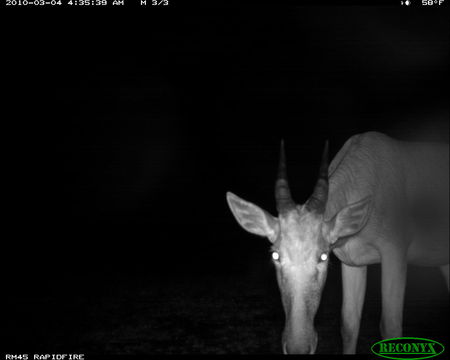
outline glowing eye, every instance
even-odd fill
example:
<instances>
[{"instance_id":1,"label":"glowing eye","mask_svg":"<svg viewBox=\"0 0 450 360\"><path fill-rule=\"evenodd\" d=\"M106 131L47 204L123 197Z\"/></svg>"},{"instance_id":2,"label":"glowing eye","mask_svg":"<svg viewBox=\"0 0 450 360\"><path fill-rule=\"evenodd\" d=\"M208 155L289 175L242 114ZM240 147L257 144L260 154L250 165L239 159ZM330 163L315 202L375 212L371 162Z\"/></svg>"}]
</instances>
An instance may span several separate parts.
<instances>
[{"instance_id":1,"label":"glowing eye","mask_svg":"<svg viewBox=\"0 0 450 360\"><path fill-rule=\"evenodd\" d=\"M321 261L326 261L328 259L328 255L326 253L322 253L320 256Z\"/></svg>"},{"instance_id":2,"label":"glowing eye","mask_svg":"<svg viewBox=\"0 0 450 360\"><path fill-rule=\"evenodd\" d=\"M278 261L280 257L279 253L277 252L272 252L272 259L276 261Z\"/></svg>"}]
</instances>

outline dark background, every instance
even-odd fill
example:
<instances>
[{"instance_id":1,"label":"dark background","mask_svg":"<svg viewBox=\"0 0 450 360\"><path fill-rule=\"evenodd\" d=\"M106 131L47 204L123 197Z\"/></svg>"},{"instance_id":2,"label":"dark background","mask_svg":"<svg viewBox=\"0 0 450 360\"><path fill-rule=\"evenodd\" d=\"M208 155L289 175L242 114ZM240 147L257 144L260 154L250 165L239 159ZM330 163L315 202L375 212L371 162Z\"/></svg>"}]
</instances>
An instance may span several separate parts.
<instances>
[{"instance_id":1,"label":"dark background","mask_svg":"<svg viewBox=\"0 0 450 360\"><path fill-rule=\"evenodd\" d=\"M245 233L236 223L226 204L225 193L231 191L275 214L273 191L280 138L285 138L291 187L296 201L304 203L314 186L323 144L329 138L332 157L349 136L373 129L398 138L448 142L448 21L443 9L388 7L201 7L177 6L133 12L102 9L46 10L8 9L2 54L6 60L3 123L5 174L5 222L3 262L5 276L7 351L81 351L113 354L162 353L279 353L279 338L283 317L266 240ZM445 342L448 293L437 269L411 268L408 279L405 335L431 337ZM333 342L322 351L339 353L340 262L333 257L323 301L329 307L318 314L319 331L331 334L320 343ZM370 344L378 340L379 296L379 266L373 266L369 275L365 338L367 343L358 350L368 353ZM249 315L259 307L271 316ZM229 333L216 333L225 327ZM420 313L423 320L412 320Z\"/></svg>"}]
</instances>

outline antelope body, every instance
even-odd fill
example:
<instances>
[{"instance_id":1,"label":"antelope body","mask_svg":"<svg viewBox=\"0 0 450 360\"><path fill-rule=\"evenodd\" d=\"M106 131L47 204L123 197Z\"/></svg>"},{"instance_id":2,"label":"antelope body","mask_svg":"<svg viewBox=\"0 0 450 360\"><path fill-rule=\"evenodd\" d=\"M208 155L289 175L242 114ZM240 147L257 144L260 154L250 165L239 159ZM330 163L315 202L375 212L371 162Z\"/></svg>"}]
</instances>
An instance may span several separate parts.
<instances>
[{"instance_id":1,"label":"antelope body","mask_svg":"<svg viewBox=\"0 0 450 360\"><path fill-rule=\"evenodd\" d=\"M448 286L449 270L449 149L448 144L418 143L398 141L380 133L370 132L350 137L329 166L327 159L328 147L324 151L318 180L312 195L304 205L296 205L292 199L287 179L283 145L281 150L279 172L275 188L275 194L279 216L275 217L252 203L245 201L231 193L227 193L227 200L231 210L239 224L246 230L254 234L267 237L272 244L273 258L286 318L282 339L283 353L315 353L318 336L313 325L326 277L329 252L333 251L341 262L343 294L341 329L344 353L355 353L365 293L367 264L381 263L382 311L380 329L383 338L402 337L402 316L407 267L407 263L428 266L440 266Z\"/></svg>"}]
</instances>

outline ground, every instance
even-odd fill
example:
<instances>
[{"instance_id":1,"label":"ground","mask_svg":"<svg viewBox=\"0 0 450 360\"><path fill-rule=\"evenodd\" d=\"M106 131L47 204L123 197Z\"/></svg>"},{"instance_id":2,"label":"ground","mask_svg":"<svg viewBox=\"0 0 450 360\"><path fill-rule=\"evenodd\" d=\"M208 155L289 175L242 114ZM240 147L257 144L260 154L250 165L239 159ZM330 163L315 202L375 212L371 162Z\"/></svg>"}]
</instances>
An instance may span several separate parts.
<instances>
[{"instance_id":1,"label":"ground","mask_svg":"<svg viewBox=\"0 0 450 360\"><path fill-rule=\"evenodd\" d=\"M274 274L269 269L262 278L256 278L254 272L247 275L210 275L202 274L153 278L139 275L92 275L89 282L96 285L83 292L73 289L82 289L86 279L72 276L67 284L55 284L39 292L33 291L26 296L10 293L8 297L7 336L8 351L76 352L104 354L276 354L281 352L280 337L284 319ZM448 345L448 292L438 270L430 268L410 268L404 315L404 336L427 337ZM319 333L318 353L338 354L342 350L339 332L340 315L340 268L337 259L333 259L319 311L316 318L316 326ZM379 266L372 266L369 270L369 283L357 352L370 353L370 346L379 339L378 323L381 310L379 288Z\"/></svg>"}]
</instances>

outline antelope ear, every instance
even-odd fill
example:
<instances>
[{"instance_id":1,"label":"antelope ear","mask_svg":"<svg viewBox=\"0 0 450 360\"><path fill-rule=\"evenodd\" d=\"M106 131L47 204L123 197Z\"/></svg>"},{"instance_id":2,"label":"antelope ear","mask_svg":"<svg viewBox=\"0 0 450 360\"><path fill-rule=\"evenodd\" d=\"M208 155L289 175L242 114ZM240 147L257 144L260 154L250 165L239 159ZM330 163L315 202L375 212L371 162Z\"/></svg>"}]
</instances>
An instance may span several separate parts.
<instances>
[{"instance_id":1,"label":"antelope ear","mask_svg":"<svg viewBox=\"0 0 450 360\"><path fill-rule=\"evenodd\" d=\"M365 225L369 217L369 212L371 201L371 195L355 203L348 205L339 211L332 219L327 222L328 234L329 242L334 243L340 238L352 235L360 231Z\"/></svg>"},{"instance_id":2,"label":"antelope ear","mask_svg":"<svg viewBox=\"0 0 450 360\"><path fill-rule=\"evenodd\" d=\"M271 243L275 241L279 229L279 225L277 219L259 207L242 199L230 192L227 192L226 196L228 204L234 216L239 224L247 231L253 234L267 237Z\"/></svg>"}]
</instances>

